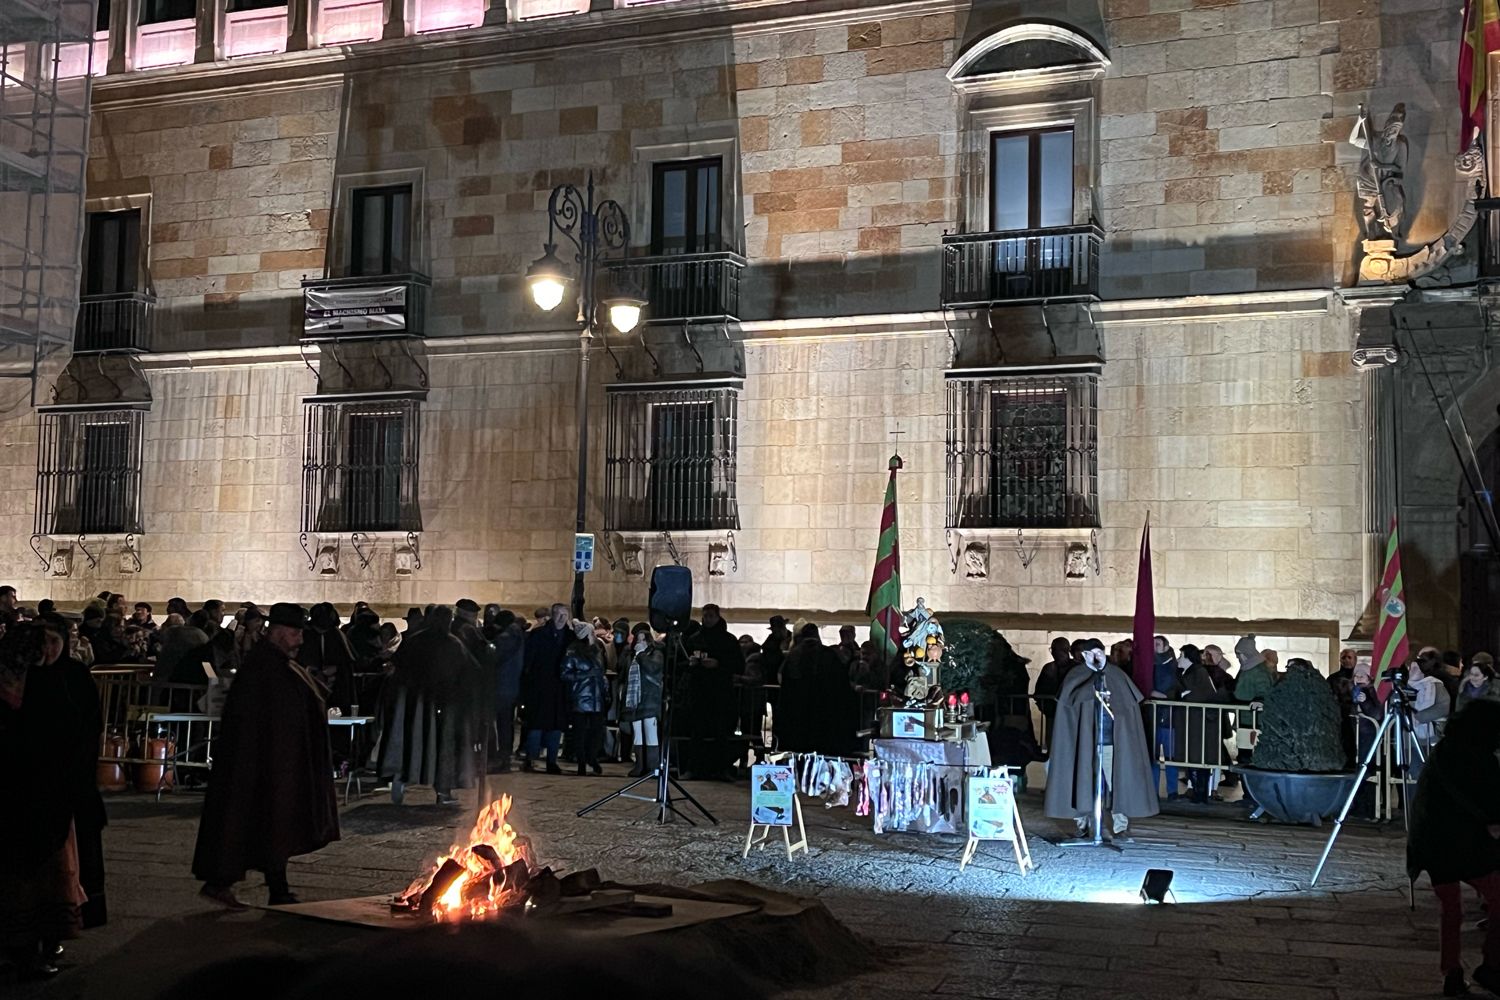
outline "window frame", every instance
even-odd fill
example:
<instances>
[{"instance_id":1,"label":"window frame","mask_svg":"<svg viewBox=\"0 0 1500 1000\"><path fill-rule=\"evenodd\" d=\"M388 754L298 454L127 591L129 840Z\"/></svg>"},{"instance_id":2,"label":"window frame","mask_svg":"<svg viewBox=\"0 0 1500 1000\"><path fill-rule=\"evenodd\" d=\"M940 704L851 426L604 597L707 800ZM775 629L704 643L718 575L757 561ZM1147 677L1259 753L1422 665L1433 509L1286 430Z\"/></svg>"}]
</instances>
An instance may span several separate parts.
<instances>
[{"instance_id":1,"label":"window frame","mask_svg":"<svg viewBox=\"0 0 1500 1000\"><path fill-rule=\"evenodd\" d=\"M316 396L304 398L303 465L300 530L310 534L405 533L422 531L420 503L421 467L421 413L425 392L397 392ZM396 422L397 430L383 432L387 452L393 437L398 444L394 461L362 460L356 453L356 424L368 421ZM384 510L380 498L370 503L359 488L360 482L383 483L393 481L391 511Z\"/></svg>"},{"instance_id":2,"label":"window frame","mask_svg":"<svg viewBox=\"0 0 1500 1000\"><path fill-rule=\"evenodd\" d=\"M680 256L723 252L725 245L723 229L724 203L724 157L715 153L680 159L664 159L651 163L651 202L650 255L655 256ZM663 233L666 175L674 171L684 171L687 179L684 188L684 247L680 250L667 250ZM697 223L699 213L699 172L711 166L715 172L714 212L704 214L705 221L713 219L713 233L697 233ZM696 245L701 237L705 245Z\"/></svg>"},{"instance_id":3,"label":"window frame","mask_svg":"<svg viewBox=\"0 0 1500 1000\"><path fill-rule=\"evenodd\" d=\"M604 513L606 530L620 532L689 532L738 530L740 525L737 493L738 407L743 379L728 378L677 382L623 383L606 386L606 416ZM701 433L673 436L675 444L698 442L702 446L664 456L662 452L663 414L695 409L708 417ZM703 467L702 473L685 476L670 471L682 465Z\"/></svg>"},{"instance_id":4,"label":"window frame","mask_svg":"<svg viewBox=\"0 0 1500 1000\"><path fill-rule=\"evenodd\" d=\"M410 273L414 271L413 245L416 216L414 185L408 182L353 187L349 192L350 208L348 250L346 274L351 277L378 278ZM381 198L385 201L380 238L382 270L376 272L366 272L363 268L362 244L365 233L364 203L369 198ZM403 259L398 262L393 245L395 213L394 200L400 193L406 196L406 242Z\"/></svg>"},{"instance_id":5,"label":"window frame","mask_svg":"<svg viewBox=\"0 0 1500 1000\"><path fill-rule=\"evenodd\" d=\"M1098 385L1102 367L1096 363L1042 368L963 369L947 372L946 510L945 525L950 530L1008 530L1093 529L1101 526L1098 490ZM1063 395L1062 423L1052 433L1048 453L1042 456L1009 453L1010 441L1026 435L1027 423L1001 423L999 397L1027 395ZM1020 476L1006 470L1036 461L1060 463L1060 469ZM1038 480L1060 478L1061 489L1037 492ZM1000 488L1007 481L1024 487L1011 495Z\"/></svg>"},{"instance_id":6,"label":"window frame","mask_svg":"<svg viewBox=\"0 0 1500 1000\"><path fill-rule=\"evenodd\" d=\"M1000 140L1027 137L1027 221L1023 229L1034 230L1069 227L1074 224L1074 206L1076 202L1076 183L1071 171L1077 166L1076 151L1077 136L1074 122L1066 122L1015 128L996 128L988 130L988 148L986 157L988 194L987 203L989 228L994 231L994 219L998 201L995 168L995 147ZM1070 134L1070 155L1068 183L1069 221L1059 226L1043 226L1041 221L1042 205L1042 136L1061 133Z\"/></svg>"},{"instance_id":7,"label":"window frame","mask_svg":"<svg viewBox=\"0 0 1500 1000\"><path fill-rule=\"evenodd\" d=\"M141 0L139 11L138 24L143 25L161 24L194 19L197 15L197 5L196 0ZM185 13L180 13L176 16L156 16L164 12L161 8L168 8L172 3L190 4L191 8Z\"/></svg>"},{"instance_id":8,"label":"window frame","mask_svg":"<svg viewBox=\"0 0 1500 1000\"><path fill-rule=\"evenodd\" d=\"M82 274L80 280L80 296L122 295L141 291L145 214L140 206L86 211L85 222ZM117 287L103 288L96 260L102 250L98 235L99 229L107 222L122 222L115 249L117 258L111 283ZM126 219L133 216L133 249L131 245L131 223Z\"/></svg>"},{"instance_id":9,"label":"window frame","mask_svg":"<svg viewBox=\"0 0 1500 1000\"><path fill-rule=\"evenodd\" d=\"M40 536L118 536L139 534L143 532L142 491L145 417L150 403L129 405L61 406L39 408L36 502L33 533ZM97 427L121 428L116 461L100 469L90 469L89 429ZM103 521L99 507L106 503L112 516ZM101 489L113 497L107 500L101 498Z\"/></svg>"}]
</instances>

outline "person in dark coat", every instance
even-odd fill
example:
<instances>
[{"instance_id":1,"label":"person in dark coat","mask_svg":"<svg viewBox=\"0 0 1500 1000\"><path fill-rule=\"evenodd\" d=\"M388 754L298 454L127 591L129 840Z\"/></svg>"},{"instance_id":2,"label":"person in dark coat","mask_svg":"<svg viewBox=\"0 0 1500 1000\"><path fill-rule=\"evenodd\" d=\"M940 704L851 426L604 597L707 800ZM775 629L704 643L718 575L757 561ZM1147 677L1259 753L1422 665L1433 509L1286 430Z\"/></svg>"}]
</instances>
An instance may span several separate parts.
<instances>
[{"instance_id":1,"label":"person in dark coat","mask_svg":"<svg viewBox=\"0 0 1500 1000\"><path fill-rule=\"evenodd\" d=\"M152 674L152 683L175 683L180 670L195 669L196 673L190 683L204 683L204 675L199 662L189 658L189 654L208 643L208 636L200 630L184 623L181 617L175 613L167 616L163 627L158 634L160 638L156 660Z\"/></svg>"},{"instance_id":2,"label":"person in dark coat","mask_svg":"<svg viewBox=\"0 0 1500 1000\"><path fill-rule=\"evenodd\" d=\"M330 690L329 705L340 709L343 714L350 715L355 701L355 658L347 637L341 630L338 612L330 602L315 604L308 613L308 623L298 660Z\"/></svg>"},{"instance_id":3,"label":"person in dark coat","mask_svg":"<svg viewBox=\"0 0 1500 1000\"><path fill-rule=\"evenodd\" d=\"M570 711L574 728L577 751L577 775L584 775L587 767L597 775L603 772L598 758L603 744L605 714L609 704L609 689L603 663L603 651L595 636L594 626L584 621L575 621L573 625L575 636L564 657L561 670L563 682L567 685Z\"/></svg>"},{"instance_id":4,"label":"person in dark coat","mask_svg":"<svg viewBox=\"0 0 1500 1000\"><path fill-rule=\"evenodd\" d=\"M689 656L686 668L689 707L685 719L687 740L685 779L724 779L730 777L734 753L728 742L734 726L737 706L734 699L733 677L744 670L743 655L736 637L730 633L717 605L707 604L703 606L701 627L684 643Z\"/></svg>"},{"instance_id":5,"label":"person in dark coat","mask_svg":"<svg viewBox=\"0 0 1500 1000\"><path fill-rule=\"evenodd\" d=\"M818 738L816 711L817 680L823 669L822 663L829 657L829 650L822 644L818 627L815 623L805 623L782 661L780 670L781 690L774 717L774 734L778 750L803 752L817 750Z\"/></svg>"},{"instance_id":6,"label":"person in dark coat","mask_svg":"<svg viewBox=\"0 0 1500 1000\"><path fill-rule=\"evenodd\" d=\"M250 868L264 872L272 906L298 902L288 886L286 867L290 857L314 852L340 838L327 723L326 691L313 675L294 659L303 639L306 617L300 605L279 602L270 608L268 633L241 665L226 698L192 864L193 875L205 883L201 894L231 909L244 909L232 890Z\"/></svg>"},{"instance_id":7,"label":"person in dark coat","mask_svg":"<svg viewBox=\"0 0 1500 1000\"><path fill-rule=\"evenodd\" d=\"M1339 669L1328 677L1328 682L1338 704L1341 723L1341 739L1344 748L1347 768L1356 766L1357 738L1353 700L1354 673L1357 657L1352 649L1344 648L1339 655Z\"/></svg>"},{"instance_id":8,"label":"person in dark coat","mask_svg":"<svg viewBox=\"0 0 1500 1000\"><path fill-rule=\"evenodd\" d=\"M61 941L78 936L85 896L81 887L75 825L80 767L93 761L81 758L77 744L79 713L71 700L66 670L58 667L63 641L37 625L16 621L0 637L0 760L0 808L4 813L4 850L0 852L0 950L25 977L48 977L59 972L53 960ZM97 757L97 741L88 749L90 758Z\"/></svg>"},{"instance_id":9,"label":"person in dark coat","mask_svg":"<svg viewBox=\"0 0 1500 1000\"><path fill-rule=\"evenodd\" d=\"M1200 765L1187 769L1192 793L1191 802L1205 805L1209 800L1212 771L1224 766L1224 713L1219 710L1184 707L1169 709L1181 753L1191 764ZM1177 663L1178 673L1166 691L1167 699L1195 704L1228 702L1233 696L1218 688L1197 647L1190 644L1183 644Z\"/></svg>"},{"instance_id":10,"label":"person in dark coat","mask_svg":"<svg viewBox=\"0 0 1500 1000\"><path fill-rule=\"evenodd\" d=\"M1075 665L1071 653L1071 645L1068 639L1060 636L1053 640L1050 647L1052 659L1042 666L1035 683L1033 697L1044 719L1044 748L1050 751L1050 747L1057 705L1057 697L1067 675Z\"/></svg>"},{"instance_id":11,"label":"person in dark coat","mask_svg":"<svg viewBox=\"0 0 1500 1000\"><path fill-rule=\"evenodd\" d=\"M1472 703L1448 722L1443 739L1434 748L1418 781L1412 805L1406 867L1412 880L1426 871L1440 905L1440 970L1445 976L1444 996L1460 996L1466 992L1461 956L1462 898L1461 883L1467 883L1479 893L1490 916L1483 947L1483 964L1474 970L1473 979L1491 993L1500 994L1500 897L1500 759L1500 703L1481 701Z\"/></svg>"},{"instance_id":12,"label":"person in dark coat","mask_svg":"<svg viewBox=\"0 0 1500 1000\"><path fill-rule=\"evenodd\" d=\"M516 712L524 666L525 632L513 612L495 607L495 614L486 616L489 620L484 634L494 649L494 715L500 756L498 771L504 773L511 770L511 759L516 749L515 731Z\"/></svg>"},{"instance_id":13,"label":"person in dark coat","mask_svg":"<svg viewBox=\"0 0 1500 1000\"><path fill-rule=\"evenodd\" d=\"M559 603L552 606L549 622L532 628L526 635L521 683L521 715L525 729L525 745L521 770L534 771L533 762L546 746L546 773L560 774L557 757L563 731L568 721L567 689L561 675L563 657L574 636L570 626L570 613L567 605Z\"/></svg>"},{"instance_id":14,"label":"person in dark coat","mask_svg":"<svg viewBox=\"0 0 1500 1000\"><path fill-rule=\"evenodd\" d=\"M1161 772L1165 770L1166 794L1169 802L1179 799L1179 771L1176 765L1161 766L1157 760L1177 760L1178 721L1170 711L1156 710L1152 762L1153 784L1160 788ZM1166 699L1168 691L1175 682L1178 673L1176 652L1165 637L1159 635L1154 638L1153 678L1151 698L1155 700Z\"/></svg>"},{"instance_id":15,"label":"person in dark coat","mask_svg":"<svg viewBox=\"0 0 1500 1000\"><path fill-rule=\"evenodd\" d=\"M1070 672L1060 693L1045 796L1045 812L1048 817L1074 820L1081 836L1085 832L1094 807L1094 780L1096 760L1103 759L1105 812L1112 820L1115 834L1125 833L1130 819L1155 815L1159 810L1158 792L1152 780L1150 752L1144 728L1140 723L1142 695L1127 673L1105 659L1102 643L1091 639L1084 651L1084 667ZM1105 713L1103 732L1099 733L1096 691L1108 695L1110 711Z\"/></svg>"},{"instance_id":16,"label":"person in dark coat","mask_svg":"<svg viewBox=\"0 0 1500 1000\"><path fill-rule=\"evenodd\" d=\"M421 631L403 641L394 656L395 670L388 682L392 694L385 700L376 768L382 776L391 776L391 802L403 803L406 784L432 785L439 805L457 804L451 790L473 786L476 774L474 747L478 738L476 709L480 704L481 669L458 639L451 634L453 610L446 606L436 606Z\"/></svg>"},{"instance_id":17,"label":"person in dark coat","mask_svg":"<svg viewBox=\"0 0 1500 1000\"><path fill-rule=\"evenodd\" d=\"M96 783L96 764L104 728L98 691L89 669L70 654L68 623L59 617L40 620L44 633L44 668L53 667L60 673L67 709L57 722L65 739L66 753L59 758L57 780L68 797L78 851L80 884L87 898L81 908L82 926L87 929L107 923L102 829L108 824L103 802Z\"/></svg>"}]
</instances>

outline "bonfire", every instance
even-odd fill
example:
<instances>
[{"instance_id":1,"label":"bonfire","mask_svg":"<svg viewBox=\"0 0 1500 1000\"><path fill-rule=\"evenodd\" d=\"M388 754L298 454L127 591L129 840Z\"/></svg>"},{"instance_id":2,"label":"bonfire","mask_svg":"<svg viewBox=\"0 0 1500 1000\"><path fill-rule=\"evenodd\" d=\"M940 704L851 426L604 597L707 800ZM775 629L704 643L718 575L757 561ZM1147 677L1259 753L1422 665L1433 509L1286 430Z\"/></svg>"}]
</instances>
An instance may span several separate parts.
<instances>
[{"instance_id":1,"label":"bonfire","mask_svg":"<svg viewBox=\"0 0 1500 1000\"><path fill-rule=\"evenodd\" d=\"M551 871L534 872L530 843L513 829L507 818L512 806L512 797L507 794L485 806L467 839L454 845L390 903L394 911L410 912L442 922L491 919L506 908L524 906L533 894L531 883L551 880Z\"/></svg>"}]
</instances>

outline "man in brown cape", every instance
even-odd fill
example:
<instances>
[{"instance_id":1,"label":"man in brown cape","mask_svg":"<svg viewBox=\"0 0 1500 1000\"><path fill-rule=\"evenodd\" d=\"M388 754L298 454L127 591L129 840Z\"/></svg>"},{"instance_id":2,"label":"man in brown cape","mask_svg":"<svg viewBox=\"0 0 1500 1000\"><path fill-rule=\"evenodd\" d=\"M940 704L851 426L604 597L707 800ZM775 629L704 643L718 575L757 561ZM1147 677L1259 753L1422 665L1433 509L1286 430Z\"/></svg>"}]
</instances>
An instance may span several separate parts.
<instances>
[{"instance_id":1,"label":"man in brown cape","mask_svg":"<svg viewBox=\"0 0 1500 1000\"><path fill-rule=\"evenodd\" d=\"M1092 639L1083 650L1085 669L1070 670L1059 693L1045 795L1046 816L1074 820L1083 835L1094 807L1094 781L1096 752L1102 742L1104 765L1104 812L1112 817L1114 834L1125 833L1129 819L1154 815L1159 811L1158 795L1152 781L1148 748L1140 708L1142 694L1125 672L1105 659L1102 643ZM1113 717L1106 713L1103 740L1099 740L1096 688L1106 692Z\"/></svg>"},{"instance_id":2,"label":"man in brown cape","mask_svg":"<svg viewBox=\"0 0 1500 1000\"><path fill-rule=\"evenodd\" d=\"M232 890L250 868L264 872L272 906L298 902L287 884L287 859L312 852L339 838L336 796L333 783L324 689L293 658L301 644L307 615L299 605L278 602L270 610L267 636L248 653L230 686L217 739L193 863L193 874L205 883L202 895L233 909L244 908Z\"/></svg>"}]
</instances>

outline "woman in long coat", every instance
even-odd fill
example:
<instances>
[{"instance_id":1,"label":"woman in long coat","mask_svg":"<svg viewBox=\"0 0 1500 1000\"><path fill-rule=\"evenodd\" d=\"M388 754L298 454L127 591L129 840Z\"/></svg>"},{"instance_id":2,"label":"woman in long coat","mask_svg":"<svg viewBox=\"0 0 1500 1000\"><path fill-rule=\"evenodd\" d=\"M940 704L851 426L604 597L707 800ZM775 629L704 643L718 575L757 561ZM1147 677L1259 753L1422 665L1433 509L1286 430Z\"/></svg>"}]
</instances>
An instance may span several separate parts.
<instances>
[{"instance_id":1,"label":"woman in long coat","mask_svg":"<svg viewBox=\"0 0 1500 1000\"><path fill-rule=\"evenodd\" d=\"M0 641L0 799L5 813L5 850L0 852L0 947L25 976L51 976L59 970L52 962L62 940L76 937L82 925L81 908L87 898L81 885L75 820L92 818L78 814L81 800L80 776L87 770L89 785L98 751L98 736L81 744L90 707L76 704L77 691L60 659L67 632L34 625L13 625ZM95 700L91 718L98 718Z\"/></svg>"},{"instance_id":2,"label":"woman in long coat","mask_svg":"<svg viewBox=\"0 0 1500 1000\"><path fill-rule=\"evenodd\" d=\"M448 606L435 607L424 628L403 640L394 657L395 669L386 686L389 693L383 704L380 741L376 757L379 774L392 777L391 801L401 804L407 783L433 786L439 804L453 805L452 789L470 787L476 779L474 745L478 736L476 708L482 701L479 686L481 670L458 638L450 634L453 612Z\"/></svg>"}]
</instances>

